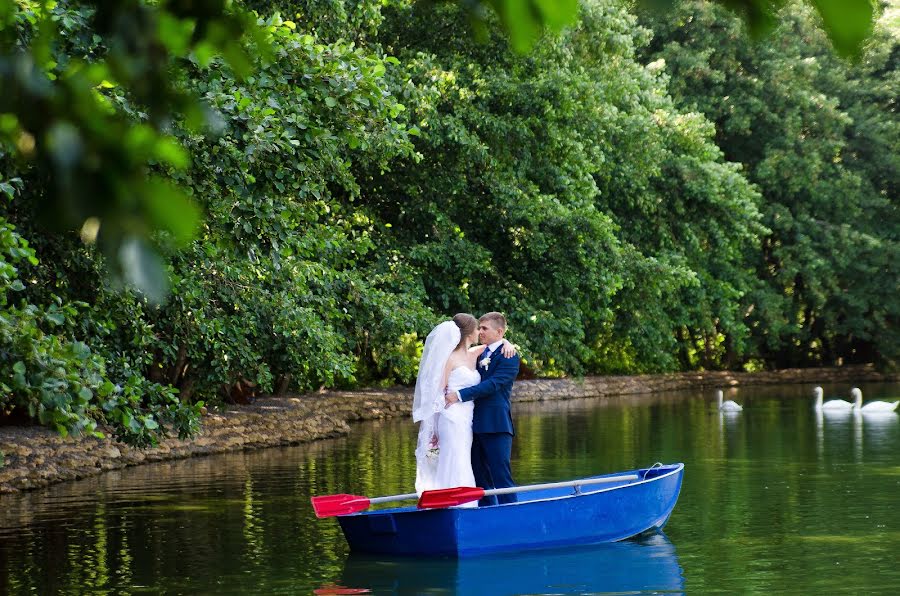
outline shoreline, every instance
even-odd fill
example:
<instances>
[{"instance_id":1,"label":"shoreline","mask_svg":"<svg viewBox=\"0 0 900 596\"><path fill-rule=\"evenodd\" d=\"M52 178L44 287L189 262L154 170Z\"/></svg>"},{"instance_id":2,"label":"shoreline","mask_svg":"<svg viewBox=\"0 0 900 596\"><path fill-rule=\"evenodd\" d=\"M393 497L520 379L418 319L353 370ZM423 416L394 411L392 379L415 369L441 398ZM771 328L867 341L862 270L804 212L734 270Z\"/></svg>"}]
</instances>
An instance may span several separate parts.
<instances>
[{"instance_id":1,"label":"shoreline","mask_svg":"<svg viewBox=\"0 0 900 596\"><path fill-rule=\"evenodd\" d=\"M0 470L0 495L38 489L58 483L97 475L107 471L147 463L229 452L304 443L351 433L350 423L410 415L413 388L401 387L382 390L333 391L292 396L259 398L251 405L233 407L203 417L200 433L191 440L166 439L156 448L138 450L108 439L69 436L65 438L42 426L0 427L0 448L4 463ZM820 384L840 382L888 382L900 380L900 373L880 373L867 365L837 368L791 369L751 373L721 372L693 372L653 375L586 377L582 379L540 379L516 381L513 392L513 403L521 403L650 394L667 391L775 384Z\"/></svg>"}]
</instances>

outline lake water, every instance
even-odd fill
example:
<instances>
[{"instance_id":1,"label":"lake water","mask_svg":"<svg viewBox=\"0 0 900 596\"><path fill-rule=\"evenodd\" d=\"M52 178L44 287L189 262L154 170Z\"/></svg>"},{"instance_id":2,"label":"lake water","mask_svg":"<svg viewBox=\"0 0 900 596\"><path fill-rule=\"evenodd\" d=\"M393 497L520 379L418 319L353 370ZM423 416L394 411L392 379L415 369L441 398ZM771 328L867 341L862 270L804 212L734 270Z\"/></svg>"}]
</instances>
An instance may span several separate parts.
<instances>
[{"instance_id":1,"label":"lake water","mask_svg":"<svg viewBox=\"0 0 900 596\"><path fill-rule=\"evenodd\" d=\"M623 592L768 592L829 593L837 591L900 593L900 422L897 417L816 416L810 386L748 387L726 395L746 406L741 414L719 415L709 390L607 400L585 400L516 405L513 471L518 483L546 482L678 461L686 463L683 490L665 533L610 545L463 560L414 560L350 556L336 520L314 518L309 496L344 492L372 496L410 492L414 477L414 427L407 419L357 425L350 436L308 445L145 465L25 494L0 496L0 594L148 594L247 593L324 594L541 594ZM900 396L900 385L862 385L866 400ZM850 386L830 386L825 395L848 398Z\"/></svg>"}]
</instances>

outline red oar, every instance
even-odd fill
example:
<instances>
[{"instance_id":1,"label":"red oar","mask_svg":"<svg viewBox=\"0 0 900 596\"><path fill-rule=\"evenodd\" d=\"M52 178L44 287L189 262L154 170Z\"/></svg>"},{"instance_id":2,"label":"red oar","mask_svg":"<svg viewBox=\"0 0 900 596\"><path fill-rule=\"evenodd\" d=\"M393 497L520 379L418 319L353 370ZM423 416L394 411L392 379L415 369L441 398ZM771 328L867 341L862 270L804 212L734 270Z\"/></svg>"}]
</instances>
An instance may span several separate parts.
<instances>
[{"instance_id":1,"label":"red oar","mask_svg":"<svg viewBox=\"0 0 900 596\"><path fill-rule=\"evenodd\" d=\"M547 489L567 487L575 487L577 494L581 486L605 483L631 481L639 479L637 475L632 474L553 483L529 485L487 490L475 487L462 487L425 491L419 499L418 508L439 508L448 507L479 499L485 496L525 492ZM371 498L357 495L341 494L311 497L311 500L316 516L320 518L350 514L365 510L371 505L387 502L414 499L419 496L415 493Z\"/></svg>"},{"instance_id":2,"label":"red oar","mask_svg":"<svg viewBox=\"0 0 900 596\"><path fill-rule=\"evenodd\" d=\"M371 498L348 494L341 494L311 497L311 500L316 516L320 518L349 514L365 510L372 504L418 498L416 493Z\"/></svg>"},{"instance_id":3,"label":"red oar","mask_svg":"<svg viewBox=\"0 0 900 596\"><path fill-rule=\"evenodd\" d=\"M567 487L575 487L575 494L580 493L580 486L618 482L625 482L639 480L636 474L624 475L593 478L561 482L529 485L487 490L476 487L460 487L427 491L423 492L418 502L418 508L441 508L453 506L479 499L485 496L499 495Z\"/></svg>"}]
</instances>

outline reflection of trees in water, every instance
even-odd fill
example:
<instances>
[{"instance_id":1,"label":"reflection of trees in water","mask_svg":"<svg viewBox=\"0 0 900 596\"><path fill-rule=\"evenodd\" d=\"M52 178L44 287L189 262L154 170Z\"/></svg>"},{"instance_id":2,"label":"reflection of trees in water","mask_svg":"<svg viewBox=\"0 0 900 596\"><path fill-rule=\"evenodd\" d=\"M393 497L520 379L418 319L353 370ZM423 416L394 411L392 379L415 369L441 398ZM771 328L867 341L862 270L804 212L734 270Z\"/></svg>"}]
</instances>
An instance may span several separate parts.
<instances>
[{"instance_id":1,"label":"reflection of trees in water","mask_svg":"<svg viewBox=\"0 0 900 596\"><path fill-rule=\"evenodd\" d=\"M0 564L0 573L10 589L49 593L63 587L72 592L101 590L130 584L157 585L159 577L184 578L188 587L192 581L212 581L222 575L256 569L281 568L299 578L326 570L331 559L334 573L345 548L339 531L334 524L311 523L312 514L295 491L307 496L311 489L302 479L311 471L326 487L331 481L314 471L331 468L335 459L317 445L301 456L283 457L291 450L277 449L188 460L129 469L75 483L57 485L45 491L4 498L2 531L28 527L28 533L17 533L15 540L21 544L12 557L0 557L10 565ZM266 571L253 586L261 590L270 578ZM316 561L316 570L303 562ZM6 541L4 549L14 546Z\"/></svg>"},{"instance_id":2,"label":"reflection of trees in water","mask_svg":"<svg viewBox=\"0 0 900 596\"><path fill-rule=\"evenodd\" d=\"M719 417L711 390L623 399L602 399L515 405L514 477L521 483L556 480L645 466L657 461L687 463L683 491L667 530L686 568L687 588L747 589L747 584L729 584L735 569L766 569L754 578L756 588L797 585L797 578L813 576L826 555L847 563L848 581L864 581L863 557L879 557L878 536L850 551L826 540L827 536L872 536L876 523L896 528L895 494L885 489L897 480L882 470L899 470L900 426L896 420L836 419L816 417L809 386L740 388L739 400L746 408L738 417ZM378 495L408 492L415 476L415 426L407 418L354 425L351 435L312 444L146 465L0 499L0 592L100 592L135 585L185 592L291 590L301 592L341 578L347 548L336 522L315 519L308 501L311 495L339 493ZM799 541L816 538L815 558L795 549ZM775 557L791 565L767 565ZM874 399L882 394L864 389Z\"/></svg>"}]
</instances>

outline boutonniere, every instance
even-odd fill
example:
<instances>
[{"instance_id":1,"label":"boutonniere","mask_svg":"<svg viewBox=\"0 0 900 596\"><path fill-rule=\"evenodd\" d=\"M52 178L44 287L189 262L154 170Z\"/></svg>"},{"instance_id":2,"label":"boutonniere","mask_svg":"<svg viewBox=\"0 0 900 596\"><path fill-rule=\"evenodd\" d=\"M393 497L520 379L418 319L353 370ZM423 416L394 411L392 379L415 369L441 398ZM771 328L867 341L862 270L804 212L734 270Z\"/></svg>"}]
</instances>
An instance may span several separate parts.
<instances>
[{"instance_id":1,"label":"boutonniere","mask_svg":"<svg viewBox=\"0 0 900 596\"><path fill-rule=\"evenodd\" d=\"M490 366L491 360L490 356L488 356L479 361L479 365L485 369L486 369Z\"/></svg>"}]
</instances>

